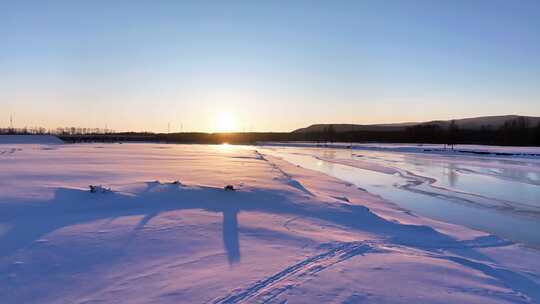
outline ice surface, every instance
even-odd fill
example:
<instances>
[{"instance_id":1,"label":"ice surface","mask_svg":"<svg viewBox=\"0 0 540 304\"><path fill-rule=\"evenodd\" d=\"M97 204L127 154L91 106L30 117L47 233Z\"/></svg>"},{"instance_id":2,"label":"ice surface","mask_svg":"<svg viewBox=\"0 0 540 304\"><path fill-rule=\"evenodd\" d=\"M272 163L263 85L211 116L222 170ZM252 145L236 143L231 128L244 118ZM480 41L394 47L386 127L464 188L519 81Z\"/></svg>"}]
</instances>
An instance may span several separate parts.
<instances>
[{"instance_id":1,"label":"ice surface","mask_svg":"<svg viewBox=\"0 0 540 304\"><path fill-rule=\"evenodd\" d=\"M263 150L303 167L325 173L356 185L381 196L407 209L426 216L483 230L507 238L539 247L540 243L540 199L540 164L528 159L500 159L464 156L455 156L392 152L370 151L355 151L326 148L300 148L288 147Z\"/></svg>"},{"instance_id":2,"label":"ice surface","mask_svg":"<svg viewBox=\"0 0 540 304\"><path fill-rule=\"evenodd\" d=\"M540 147L501 146L473 145L465 145L463 144L451 146L440 144L426 144L402 143L398 144L392 143L325 143L303 142L260 142L259 145L264 146L297 147L301 147L306 148L313 147L336 148L369 151L395 152L433 154L444 155L459 155L463 156L480 155L484 157L510 157L531 158L536 159L540 158Z\"/></svg>"},{"instance_id":3,"label":"ice surface","mask_svg":"<svg viewBox=\"0 0 540 304\"><path fill-rule=\"evenodd\" d=\"M52 149L40 147L22 148L13 154L0 156L0 303L348 303L373 302L378 303L531 303L540 301L540 276L538 252L482 232L421 217L341 180L293 165L252 147L139 144L82 144L78 145L59 145ZM90 193L87 185L102 185L113 190L109 193ZM224 191L224 185L233 185L236 191Z\"/></svg>"}]
</instances>

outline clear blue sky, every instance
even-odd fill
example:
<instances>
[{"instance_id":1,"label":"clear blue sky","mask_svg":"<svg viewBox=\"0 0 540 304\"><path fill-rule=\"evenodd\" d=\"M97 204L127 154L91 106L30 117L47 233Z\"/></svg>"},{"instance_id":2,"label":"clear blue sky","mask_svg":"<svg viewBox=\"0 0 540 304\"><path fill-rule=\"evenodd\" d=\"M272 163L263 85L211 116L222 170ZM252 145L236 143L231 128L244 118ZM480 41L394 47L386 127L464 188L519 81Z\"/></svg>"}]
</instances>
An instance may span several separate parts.
<instances>
[{"instance_id":1,"label":"clear blue sky","mask_svg":"<svg viewBox=\"0 0 540 304\"><path fill-rule=\"evenodd\" d=\"M0 1L0 126L6 126L12 112L17 125L108 127L118 130L166 131L169 121L173 130L178 130L181 122L186 130L215 131L226 125L233 129L286 131L313 123L368 123L414 121L505 114L540 115L540 1L435 1L156 1Z\"/></svg>"}]
</instances>

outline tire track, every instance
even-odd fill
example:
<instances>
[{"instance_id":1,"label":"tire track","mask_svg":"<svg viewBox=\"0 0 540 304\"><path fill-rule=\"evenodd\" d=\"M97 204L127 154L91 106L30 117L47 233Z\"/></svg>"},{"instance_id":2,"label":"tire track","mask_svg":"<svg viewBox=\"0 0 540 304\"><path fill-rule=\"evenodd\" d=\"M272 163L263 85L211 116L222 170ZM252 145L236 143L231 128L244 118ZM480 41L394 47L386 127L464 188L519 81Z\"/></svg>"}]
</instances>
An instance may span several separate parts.
<instances>
[{"instance_id":1,"label":"tire track","mask_svg":"<svg viewBox=\"0 0 540 304\"><path fill-rule=\"evenodd\" d=\"M237 290L226 296L215 300L210 303L217 304L223 304L242 303L246 302L253 303L266 303L275 298L284 292L295 287L316 274L336 264L344 261L358 255L363 255L369 252L381 252L364 242L351 242L349 243L340 243L336 245L330 245L330 249L320 254L310 257L290 266L275 274L256 282L252 285L244 289Z\"/></svg>"}]
</instances>

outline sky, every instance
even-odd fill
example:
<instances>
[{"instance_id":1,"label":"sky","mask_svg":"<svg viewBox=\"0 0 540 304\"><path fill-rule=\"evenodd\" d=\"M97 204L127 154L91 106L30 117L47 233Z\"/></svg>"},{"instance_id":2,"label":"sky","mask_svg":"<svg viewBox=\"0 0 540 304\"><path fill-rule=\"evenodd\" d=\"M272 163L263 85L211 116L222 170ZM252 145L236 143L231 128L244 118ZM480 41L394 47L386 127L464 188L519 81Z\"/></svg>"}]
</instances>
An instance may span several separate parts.
<instances>
[{"instance_id":1,"label":"sky","mask_svg":"<svg viewBox=\"0 0 540 304\"><path fill-rule=\"evenodd\" d=\"M0 0L0 127L8 126L12 115L15 127L38 126L49 128L72 126L108 128L123 131L287 131L317 123L389 123L510 114L540 116L540 1L469 0L465 1L384 1L202 1L30 1Z\"/></svg>"}]
</instances>

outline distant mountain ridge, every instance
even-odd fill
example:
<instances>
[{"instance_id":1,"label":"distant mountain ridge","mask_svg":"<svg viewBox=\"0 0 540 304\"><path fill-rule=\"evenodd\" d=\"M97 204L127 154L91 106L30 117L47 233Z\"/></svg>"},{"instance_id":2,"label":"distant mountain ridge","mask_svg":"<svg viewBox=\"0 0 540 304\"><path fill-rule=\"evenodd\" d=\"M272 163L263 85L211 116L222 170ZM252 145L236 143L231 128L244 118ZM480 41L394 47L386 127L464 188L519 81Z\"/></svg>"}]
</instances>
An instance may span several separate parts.
<instances>
[{"instance_id":1,"label":"distant mountain ridge","mask_svg":"<svg viewBox=\"0 0 540 304\"><path fill-rule=\"evenodd\" d=\"M432 120L434 121L418 122L392 123L384 124L368 124L364 125L360 124L315 124L292 131L292 133L314 133L323 132L327 130L330 125L336 133L360 131L400 131L404 130L408 127L422 125L438 125L444 128L448 127L452 120ZM540 123L540 117L515 115L502 115L500 116L486 116L470 118L454 119L454 120L459 129L466 129L477 130L483 127L488 127L493 129L497 129L501 127L507 122L521 118L525 120L530 127L534 127Z\"/></svg>"}]
</instances>

